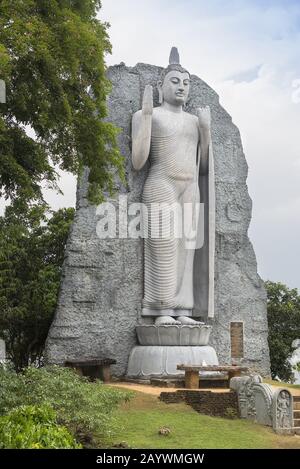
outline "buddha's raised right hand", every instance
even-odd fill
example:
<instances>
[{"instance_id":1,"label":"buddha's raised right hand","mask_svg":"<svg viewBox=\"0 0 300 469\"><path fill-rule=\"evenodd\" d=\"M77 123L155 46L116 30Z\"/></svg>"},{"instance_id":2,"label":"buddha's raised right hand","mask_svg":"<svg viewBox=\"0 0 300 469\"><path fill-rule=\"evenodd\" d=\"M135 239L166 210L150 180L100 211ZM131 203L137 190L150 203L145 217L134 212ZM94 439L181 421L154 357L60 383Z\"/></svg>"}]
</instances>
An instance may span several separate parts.
<instances>
[{"instance_id":1,"label":"buddha's raised right hand","mask_svg":"<svg viewBox=\"0 0 300 469\"><path fill-rule=\"evenodd\" d=\"M148 158L150 152L151 138L152 121L153 107L153 90L151 85L147 85L144 92L142 105L142 109L134 113L132 120L132 158L133 166L136 170L140 170L144 165Z\"/></svg>"},{"instance_id":2,"label":"buddha's raised right hand","mask_svg":"<svg viewBox=\"0 0 300 469\"><path fill-rule=\"evenodd\" d=\"M199 122L200 128L200 130L210 130L211 126L211 113L209 105L204 107L201 107L197 108L197 114Z\"/></svg>"},{"instance_id":3,"label":"buddha's raised right hand","mask_svg":"<svg viewBox=\"0 0 300 469\"><path fill-rule=\"evenodd\" d=\"M151 85L146 85L144 92L143 98L142 109L142 113L144 116L153 114L153 89Z\"/></svg>"}]
</instances>

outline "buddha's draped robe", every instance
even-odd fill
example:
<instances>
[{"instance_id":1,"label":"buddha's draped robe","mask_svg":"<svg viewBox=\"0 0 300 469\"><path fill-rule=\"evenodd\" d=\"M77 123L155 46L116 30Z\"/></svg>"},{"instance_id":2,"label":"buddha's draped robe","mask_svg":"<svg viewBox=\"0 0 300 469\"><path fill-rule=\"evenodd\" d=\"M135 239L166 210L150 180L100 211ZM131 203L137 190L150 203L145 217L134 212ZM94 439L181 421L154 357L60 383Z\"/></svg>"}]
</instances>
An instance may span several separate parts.
<instances>
[{"instance_id":1,"label":"buddha's draped robe","mask_svg":"<svg viewBox=\"0 0 300 469\"><path fill-rule=\"evenodd\" d=\"M186 239L184 235L184 220L181 220L182 231L183 237L175 237L175 226L171 219L166 218L166 205L171 208L178 204L181 208L179 215L184 213L184 203L194 204L200 201L200 197L197 174L198 170L197 160L199 139L198 118L184 112L178 114L160 110L153 114L153 123L150 152L150 167L148 176L144 186L142 200L148 211L148 223L144 223L146 234L144 242L144 297L143 302L144 314L158 315L162 314L177 315L192 315L194 304L193 281L193 272L194 250L186 247ZM158 211L159 204L164 204L163 215ZM165 229L169 230L168 237Z\"/></svg>"}]
</instances>

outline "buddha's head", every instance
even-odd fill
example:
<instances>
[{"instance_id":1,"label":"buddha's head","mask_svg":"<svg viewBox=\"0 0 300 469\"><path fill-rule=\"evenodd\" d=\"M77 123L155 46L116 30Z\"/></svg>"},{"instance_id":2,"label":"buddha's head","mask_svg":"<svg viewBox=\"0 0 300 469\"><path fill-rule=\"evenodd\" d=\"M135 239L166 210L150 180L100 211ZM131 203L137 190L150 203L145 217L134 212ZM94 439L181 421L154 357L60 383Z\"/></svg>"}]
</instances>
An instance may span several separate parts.
<instances>
[{"instance_id":1,"label":"buddha's head","mask_svg":"<svg viewBox=\"0 0 300 469\"><path fill-rule=\"evenodd\" d=\"M182 67L179 62L179 55L177 49L173 47L171 51L170 58L170 63L168 67L163 71L160 79L158 83L159 99L160 103L166 102L174 106L183 106L186 102L188 97L190 85L190 76L189 72Z\"/></svg>"}]
</instances>

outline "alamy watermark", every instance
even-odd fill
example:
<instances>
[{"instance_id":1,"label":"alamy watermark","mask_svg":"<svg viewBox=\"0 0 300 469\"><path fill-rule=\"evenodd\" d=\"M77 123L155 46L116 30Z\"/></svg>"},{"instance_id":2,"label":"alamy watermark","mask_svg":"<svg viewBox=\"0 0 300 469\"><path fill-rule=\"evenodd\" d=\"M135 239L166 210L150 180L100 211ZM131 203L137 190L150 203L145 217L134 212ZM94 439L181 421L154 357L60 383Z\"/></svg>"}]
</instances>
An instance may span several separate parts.
<instances>
[{"instance_id":1,"label":"alamy watermark","mask_svg":"<svg viewBox=\"0 0 300 469\"><path fill-rule=\"evenodd\" d=\"M181 204L177 202L173 203L153 203L149 204L139 203L128 203L128 199L127 195L120 195L118 201L114 202L106 202L99 205L96 210L96 214L99 218L96 227L97 236L101 239L114 238L128 239L127 238L135 239L139 238L157 240L163 240L182 239L186 249L200 249L204 243L204 204L196 202L189 202Z\"/></svg>"}]
</instances>

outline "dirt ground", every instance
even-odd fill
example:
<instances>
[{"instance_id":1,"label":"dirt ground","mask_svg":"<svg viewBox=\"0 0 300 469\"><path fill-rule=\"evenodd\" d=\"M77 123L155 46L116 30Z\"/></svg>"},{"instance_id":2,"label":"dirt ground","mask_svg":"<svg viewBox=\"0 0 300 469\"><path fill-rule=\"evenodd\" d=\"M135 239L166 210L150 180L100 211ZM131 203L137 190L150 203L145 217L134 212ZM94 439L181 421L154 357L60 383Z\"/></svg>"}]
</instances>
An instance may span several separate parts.
<instances>
[{"instance_id":1,"label":"dirt ground","mask_svg":"<svg viewBox=\"0 0 300 469\"><path fill-rule=\"evenodd\" d=\"M144 393L158 396L163 392L176 392L174 391L185 389L183 388L171 388L142 384L127 382L120 382L122 381L118 382L111 383L108 385L112 386L124 388L134 391L144 392ZM230 389L222 388L213 388L209 389L205 388L206 389L199 389L199 391L210 391L218 393L230 392ZM194 388L193 391L195 391Z\"/></svg>"},{"instance_id":2,"label":"dirt ground","mask_svg":"<svg viewBox=\"0 0 300 469\"><path fill-rule=\"evenodd\" d=\"M137 383L125 382L120 381L120 382L109 383L110 386L125 388L133 391L137 391L142 392L147 394L159 396L163 392L174 392L184 388L170 388L150 385L148 384L141 384ZM202 390L218 393L230 392L230 389L224 388L203 388L198 391L204 391ZM300 389L296 389L289 386L288 388L293 396L300 396ZM275 386L271 384L272 387L276 389L282 386ZM287 386L282 385L283 388Z\"/></svg>"}]
</instances>

